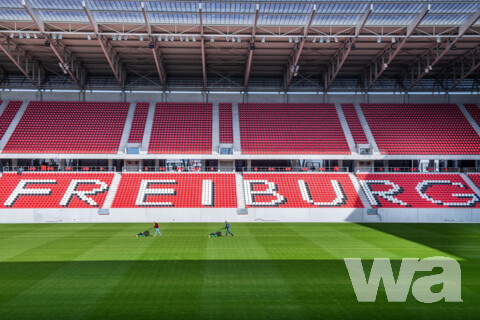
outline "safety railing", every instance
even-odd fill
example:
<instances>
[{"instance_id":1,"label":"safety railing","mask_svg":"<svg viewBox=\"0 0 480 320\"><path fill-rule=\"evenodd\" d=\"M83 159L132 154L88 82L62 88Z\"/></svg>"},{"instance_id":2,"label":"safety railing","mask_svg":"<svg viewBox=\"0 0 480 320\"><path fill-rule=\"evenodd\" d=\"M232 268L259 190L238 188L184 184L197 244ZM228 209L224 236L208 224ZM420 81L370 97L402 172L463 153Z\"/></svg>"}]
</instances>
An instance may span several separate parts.
<instances>
[{"instance_id":1,"label":"safety railing","mask_svg":"<svg viewBox=\"0 0 480 320\"><path fill-rule=\"evenodd\" d=\"M413 173L439 173L444 172L459 173L461 169L456 167L440 168L436 170L432 167L425 168L423 171L416 167L390 167L386 168L380 167L373 168L369 167L356 167L355 170L356 173Z\"/></svg>"},{"instance_id":2,"label":"safety railing","mask_svg":"<svg viewBox=\"0 0 480 320\"><path fill-rule=\"evenodd\" d=\"M480 167L464 167L466 168L462 168L462 172L469 173L476 173L480 172Z\"/></svg>"},{"instance_id":3,"label":"safety railing","mask_svg":"<svg viewBox=\"0 0 480 320\"><path fill-rule=\"evenodd\" d=\"M44 165L40 166L3 166L3 172L114 172L116 168L112 166L61 166Z\"/></svg>"},{"instance_id":4,"label":"safety railing","mask_svg":"<svg viewBox=\"0 0 480 320\"><path fill-rule=\"evenodd\" d=\"M123 172L234 172L236 168L232 167L219 167L215 166L201 167L194 167L192 166L188 167L179 166L175 167L171 167L165 166L166 167L144 166L124 166L122 169Z\"/></svg>"},{"instance_id":5,"label":"safety railing","mask_svg":"<svg viewBox=\"0 0 480 320\"><path fill-rule=\"evenodd\" d=\"M244 167L242 172L349 172L349 167L334 167L254 167L248 168Z\"/></svg>"}]
</instances>

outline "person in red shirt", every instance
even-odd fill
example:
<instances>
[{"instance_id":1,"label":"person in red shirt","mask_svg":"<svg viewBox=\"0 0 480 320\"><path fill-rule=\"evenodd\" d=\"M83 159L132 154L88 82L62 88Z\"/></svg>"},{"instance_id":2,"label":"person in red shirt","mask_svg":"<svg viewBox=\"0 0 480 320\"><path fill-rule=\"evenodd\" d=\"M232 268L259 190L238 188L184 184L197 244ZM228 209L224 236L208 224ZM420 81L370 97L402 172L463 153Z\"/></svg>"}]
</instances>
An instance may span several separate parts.
<instances>
[{"instance_id":1,"label":"person in red shirt","mask_svg":"<svg viewBox=\"0 0 480 320\"><path fill-rule=\"evenodd\" d=\"M161 236L162 236L162 235L159 230L159 227L158 222L154 222L154 226L155 230L154 237L156 237L157 233Z\"/></svg>"}]
</instances>

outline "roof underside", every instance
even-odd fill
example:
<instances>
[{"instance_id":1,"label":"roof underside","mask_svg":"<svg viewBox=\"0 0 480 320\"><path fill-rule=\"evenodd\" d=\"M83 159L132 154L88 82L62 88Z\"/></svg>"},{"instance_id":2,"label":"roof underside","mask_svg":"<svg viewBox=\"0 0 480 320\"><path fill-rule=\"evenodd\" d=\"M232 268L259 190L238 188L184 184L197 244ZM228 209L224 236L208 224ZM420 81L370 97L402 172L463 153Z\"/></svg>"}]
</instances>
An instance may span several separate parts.
<instances>
[{"instance_id":1,"label":"roof underside","mask_svg":"<svg viewBox=\"0 0 480 320\"><path fill-rule=\"evenodd\" d=\"M5 50L0 52L0 88L75 89L169 90L302 91L480 91L480 19L480 4L479 0L433 1L379 0L369 2L354 0L290 1L215 1L175 1L86 1L85 8L79 0L12 0L1 0L0 5L0 43ZM383 55L396 49L404 39L404 43L389 63L385 63ZM453 72L454 68L462 68L460 75ZM415 23L430 4L428 12ZM45 45L46 40L53 42L52 46ZM407 28L414 25L410 35ZM375 61L382 62L374 68Z\"/></svg>"}]
</instances>

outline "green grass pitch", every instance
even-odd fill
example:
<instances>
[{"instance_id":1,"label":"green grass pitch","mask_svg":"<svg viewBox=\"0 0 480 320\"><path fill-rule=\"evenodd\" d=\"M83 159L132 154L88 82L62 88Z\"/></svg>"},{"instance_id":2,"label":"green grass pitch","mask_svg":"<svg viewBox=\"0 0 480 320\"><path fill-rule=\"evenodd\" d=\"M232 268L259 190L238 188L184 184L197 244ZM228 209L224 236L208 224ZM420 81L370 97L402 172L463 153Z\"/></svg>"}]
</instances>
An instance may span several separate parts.
<instances>
[{"instance_id":1,"label":"green grass pitch","mask_svg":"<svg viewBox=\"0 0 480 320\"><path fill-rule=\"evenodd\" d=\"M33 224L0 225L0 319L312 319L347 318L468 319L480 317L480 224L359 224L345 223L331 224L295 223L232 224L233 238L207 238L208 234L220 228L221 224L172 224L161 224L162 238L135 238L136 234L152 226L148 224ZM410 291L406 303L388 303L381 284L376 303L358 303L343 259L355 257L367 259L367 277L373 258L391 258L396 277L402 257L422 258L439 255L453 257L459 261L462 269L462 303L441 302L426 304L416 301Z\"/></svg>"}]
</instances>

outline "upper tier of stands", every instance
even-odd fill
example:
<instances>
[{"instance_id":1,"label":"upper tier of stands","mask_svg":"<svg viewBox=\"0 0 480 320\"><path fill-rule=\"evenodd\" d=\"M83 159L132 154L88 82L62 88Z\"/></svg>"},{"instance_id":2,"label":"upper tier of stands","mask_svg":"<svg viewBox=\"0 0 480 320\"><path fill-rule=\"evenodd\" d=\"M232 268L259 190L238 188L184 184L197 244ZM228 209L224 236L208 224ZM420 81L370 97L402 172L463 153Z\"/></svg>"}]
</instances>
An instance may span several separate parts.
<instances>
[{"instance_id":1,"label":"upper tier of stands","mask_svg":"<svg viewBox=\"0 0 480 320\"><path fill-rule=\"evenodd\" d=\"M341 104L345 117L353 138L356 144L368 144L369 142L366 136L361 123L358 117L358 115L353 104Z\"/></svg>"},{"instance_id":2,"label":"upper tier of stands","mask_svg":"<svg viewBox=\"0 0 480 320\"><path fill-rule=\"evenodd\" d=\"M464 106L478 125L480 126L480 111L479 107L475 104L465 104Z\"/></svg>"},{"instance_id":3,"label":"upper tier of stands","mask_svg":"<svg viewBox=\"0 0 480 320\"><path fill-rule=\"evenodd\" d=\"M5 137L4 141L8 140L2 152L7 153L55 153L78 154L94 153L98 154L117 153L124 129L130 103L104 102L33 102L29 103L18 124L10 137ZM456 104L361 104L362 108L377 145L383 154L398 155L480 155L480 138ZM242 154L349 154L350 152L340 121L333 104L253 104L239 104L239 119ZM212 154L212 103L156 103L148 153L159 154ZM219 108L219 143L234 143L233 130L232 107L231 103L220 103ZM149 107L147 103L137 103L128 140L131 143L142 143ZM368 143L357 113L352 104L341 104L355 143ZM0 116L0 139L4 136L21 105L22 101L10 101ZM475 104L465 104L466 109L480 125L480 110Z\"/></svg>"},{"instance_id":4,"label":"upper tier of stands","mask_svg":"<svg viewBox=\"0 0 480 320\"><path fill-rule=\"evenodd\" d=\"M157 154L161 153L166 154L212 154L212 103L157 103L156 106L148 152Z\"/></svg>"},{"instance_id":5,"label":"upper tier of stands","mask_svg":"<svg viewBox=\"0 0 480 320\"><path fill-rule=\"evenodd\" d=\"M44 101L32 101L28 106L16 128L2 152L9 153L117 153L124 128L129 107L129 103L111 102L68 102L58 101L54 102Z\"/></svg>"},{"instance_id":6,"label":"upper tier of stands","mask_svg":"<svg viewBox=\"0 0 480 320\"><path fill-rule=\"evenodd\" d=\"M247 207L267 207L290 208L305 208L326 207L339 208L343 207L354 208L363 208L362 203L355 189L348 173L244 173L243 177L244 185L244 194Z\"/></svg>"},{"instance_id":7,"label":"upper tier of stands","mask_svg":"<svg viewBox=\"0 0 480 320\"><path fill-rule=\"evenodd\" d=\"M219 106L219 143L233 143L233 128L232 121L233 123L232 116L232 103L220 103Z\"/></svg>"},{"instance_id":8,"label":"upper tier of stands","mask_svg":"<svg viewBox=\"0 0 480 320\"><path fill-rule=\"evenodd\" d=\"M3 136L7 130L16 114L21 106L23 102L24 101L10 101L3 112L0 117L0 138L1 140ZM1 100L0 103L1 105Z\"/></svg>"},{"instance_id":9,"label":"upper tier of stands","mask_svg":"<svg viewBox=\"0 0 480 320\"><path fill-rule=\"evenodd\" d=\"M381 153L386 154L442 154L457 155L480 154L480 138L456 104L361 104L363 112Z\"/></svg>"},{"instance_id":10,"label":"upper tier of stands","mask_svg":"<svg viewBox=\"0 0 480 320\"><path fill-rule=\"evenodd\" d=\"M334 105L330 104L251 104L239 103L239 112L242 154L349 154L350 150Z\"/></svg>"},{"instance_id":11,"label":"upper tier of stands","mask_svg":"<svg viewBox=\"0 0 480 320\"><path fill-rule=\"evenodd\" d=\"M411 207L418 208L460 208L471 207L480 208L478 196L469 187L459 174L409 173L405 174L399 173L387 174L383 173L367 174L362 174L358 173L357 177L373 208L378 208L382 207L387 208Z\"/></svg>"},{"instance_id":12,"label":"upper tier of stands","mask_svg":"<svg viewBox=\"0 0 480 320\"><path fill-rule=\"evenodd\" d=\"M13 173L4 173L0 178L0 208L93 208L97 207L101 208L105 200L108 190L113 178L114 173L73 173L33 173L27 172L20 175Z\"/></svg>"},{"instance_id":13,"label":"upper tier of stands","mask_svg":"<svg viewBox=\"0 0 480 320\"><path fill-rule=\"evenodd\" d=\"M219 208L237 208L235 173L123 173L112 207L119 208L164 207L193 208L202 208L206 207Z\"/></svg>"},{"instance_id":14,"label":"upper tier of stands","mask_svg":"<svg viewBox=\"0 0 480 320\"><path fill-rule=\"evenodd\" d=\"M138 102L136 105L134 116L132 123L131 129L129 134L128 143L142 143L148 112L150 103L146 102Z\"/></svg>"}]
</instances>

